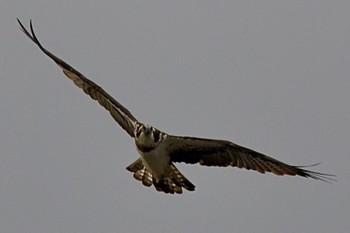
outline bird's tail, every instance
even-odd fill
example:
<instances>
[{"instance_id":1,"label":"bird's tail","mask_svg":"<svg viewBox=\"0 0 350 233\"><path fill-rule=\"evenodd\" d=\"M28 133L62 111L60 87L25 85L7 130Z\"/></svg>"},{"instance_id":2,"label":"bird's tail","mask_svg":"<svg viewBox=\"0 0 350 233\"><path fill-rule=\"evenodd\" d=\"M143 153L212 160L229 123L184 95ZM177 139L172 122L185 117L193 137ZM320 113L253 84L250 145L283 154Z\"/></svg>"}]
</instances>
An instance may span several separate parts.
<instances>
[{"instance_id":1,"label":"bird's tail","mask_svg":"<svg viewBox=\"0 0 350 233\"><path fill-rule=\"evenodd\" d=\"M175 194L173 193L182 194L182 187L190 191L194 191L195 187L187 178L183 176L180 172L175 166L174 164L171 164L166 176L161 177L163 178L157 179L151 175L153 174L145 168L143 164L141 159L139 159L127 167L127 170L134 173L134 178L142 182L145 186L149 187L153 184L157 191L166 193Z\"/></svg>"}]
</instances>

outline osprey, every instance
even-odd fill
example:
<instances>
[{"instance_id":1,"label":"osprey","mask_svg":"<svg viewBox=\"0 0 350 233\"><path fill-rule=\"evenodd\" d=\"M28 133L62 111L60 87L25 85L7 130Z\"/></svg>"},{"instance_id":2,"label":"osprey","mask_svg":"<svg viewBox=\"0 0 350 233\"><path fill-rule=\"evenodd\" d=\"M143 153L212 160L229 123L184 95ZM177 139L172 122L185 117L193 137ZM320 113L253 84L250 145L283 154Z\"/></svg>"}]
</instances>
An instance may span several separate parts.
<instances>
[{"instance_id":1,"label":"osprey","mask_svg":"<svg viewBox=\"0 0 350 233\"><path fill-rule=\"evenodd\" d=\"M93 99L103 106L127 133L134 139L137 150L141 157L125 169L133 173L134 178L142 182L142 184L148 187L153 184L157 191L174 194L175 193L182 194L182 187L189 191L195 191L195 186L175 167L174 162L183 162L191 164L198 164L206 166L216 166L225 167L229 166L254 170L262 173L271 172L277 175L283 175L300 176L328 182L332 179L329 174L325 174L303 169L304 167L289 165L258 152L238 145L230 141L190 137L173 136L159 130L149 125L144 124L140 122L123 106L100 87L92 81L87 78L78 71L43 47L35 35L31 20L30 23L30 34L22 24L19 19L17 19L22 31L49 57L59 66L63 69L64 74Z\"/></svg>"}]
</instances>

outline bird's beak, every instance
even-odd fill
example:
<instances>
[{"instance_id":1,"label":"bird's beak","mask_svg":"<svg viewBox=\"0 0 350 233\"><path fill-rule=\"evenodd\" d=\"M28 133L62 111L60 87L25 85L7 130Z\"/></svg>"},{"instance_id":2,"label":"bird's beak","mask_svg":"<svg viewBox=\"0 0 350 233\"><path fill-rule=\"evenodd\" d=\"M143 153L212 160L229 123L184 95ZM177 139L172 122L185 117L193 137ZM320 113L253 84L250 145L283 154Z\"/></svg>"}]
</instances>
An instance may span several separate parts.
<instances>
[{"instance_id":1,"label":"bird's beak","mask_svg":"<svg viewBox=\"0 0 350 233\"><path fill-rule=\"evenodd\" d=\"M144 132L146 135L150 135L152 131L151 127L146 127Z\"/></svg>"}]
</instances>

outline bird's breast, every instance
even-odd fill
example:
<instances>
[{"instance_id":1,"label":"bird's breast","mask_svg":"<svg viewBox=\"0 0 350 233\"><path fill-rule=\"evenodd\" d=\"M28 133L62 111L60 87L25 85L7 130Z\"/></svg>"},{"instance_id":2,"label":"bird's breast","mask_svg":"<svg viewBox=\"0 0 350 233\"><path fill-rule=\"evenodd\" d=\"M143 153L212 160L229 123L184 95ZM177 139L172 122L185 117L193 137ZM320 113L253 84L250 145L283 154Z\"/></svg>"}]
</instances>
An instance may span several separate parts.
<instances>
[{"instance_id":1,"label":"bird's breast","mask_svg":"<svg viewBox=\"0 0 350 233\"><path fill-rule=\"evenodd\" d=\"M161 147L157 147L154 149L147 152L141 151L137 146L138 153L139 153L145 167L152 173L155 178L161 178L167 170L170 164L170 157L163 151L162 151Z\"/></svg>"}]
</instances>

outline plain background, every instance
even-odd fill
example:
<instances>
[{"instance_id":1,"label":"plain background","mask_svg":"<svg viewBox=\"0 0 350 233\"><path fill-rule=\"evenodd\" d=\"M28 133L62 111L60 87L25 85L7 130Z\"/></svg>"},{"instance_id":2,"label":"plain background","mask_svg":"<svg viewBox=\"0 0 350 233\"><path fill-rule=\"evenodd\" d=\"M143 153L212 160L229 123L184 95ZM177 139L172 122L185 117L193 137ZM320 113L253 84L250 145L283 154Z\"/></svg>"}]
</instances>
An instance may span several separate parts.
<instances>
[{"instance_id":1,"label":"plain background","mask_svg":"<svg viewBox=\"0 0 350 233\"><path fill-rule=\"evenodd\" d=\"M0 233L75 232L274 232L348 232L350 211L350 148L350 1L282 1L152 1L87 1L1 0L0 83ZM44 55L20 30L16 21L18 16L27 27L31 18L38 37L43 45L100 85L125 106L141 121L172 134L227 139L295 165L308 165L321 162L314 170L337 175L337 181L332 184L296 177L281 177L233 168L212 168L180 164L176 166L198 187L194 193L186 192L181 195L166 195L142 186L125 168L138 157L133 141L113 120L106 111L72 84L55 64Z\"/></svg>"}]
</instances>

